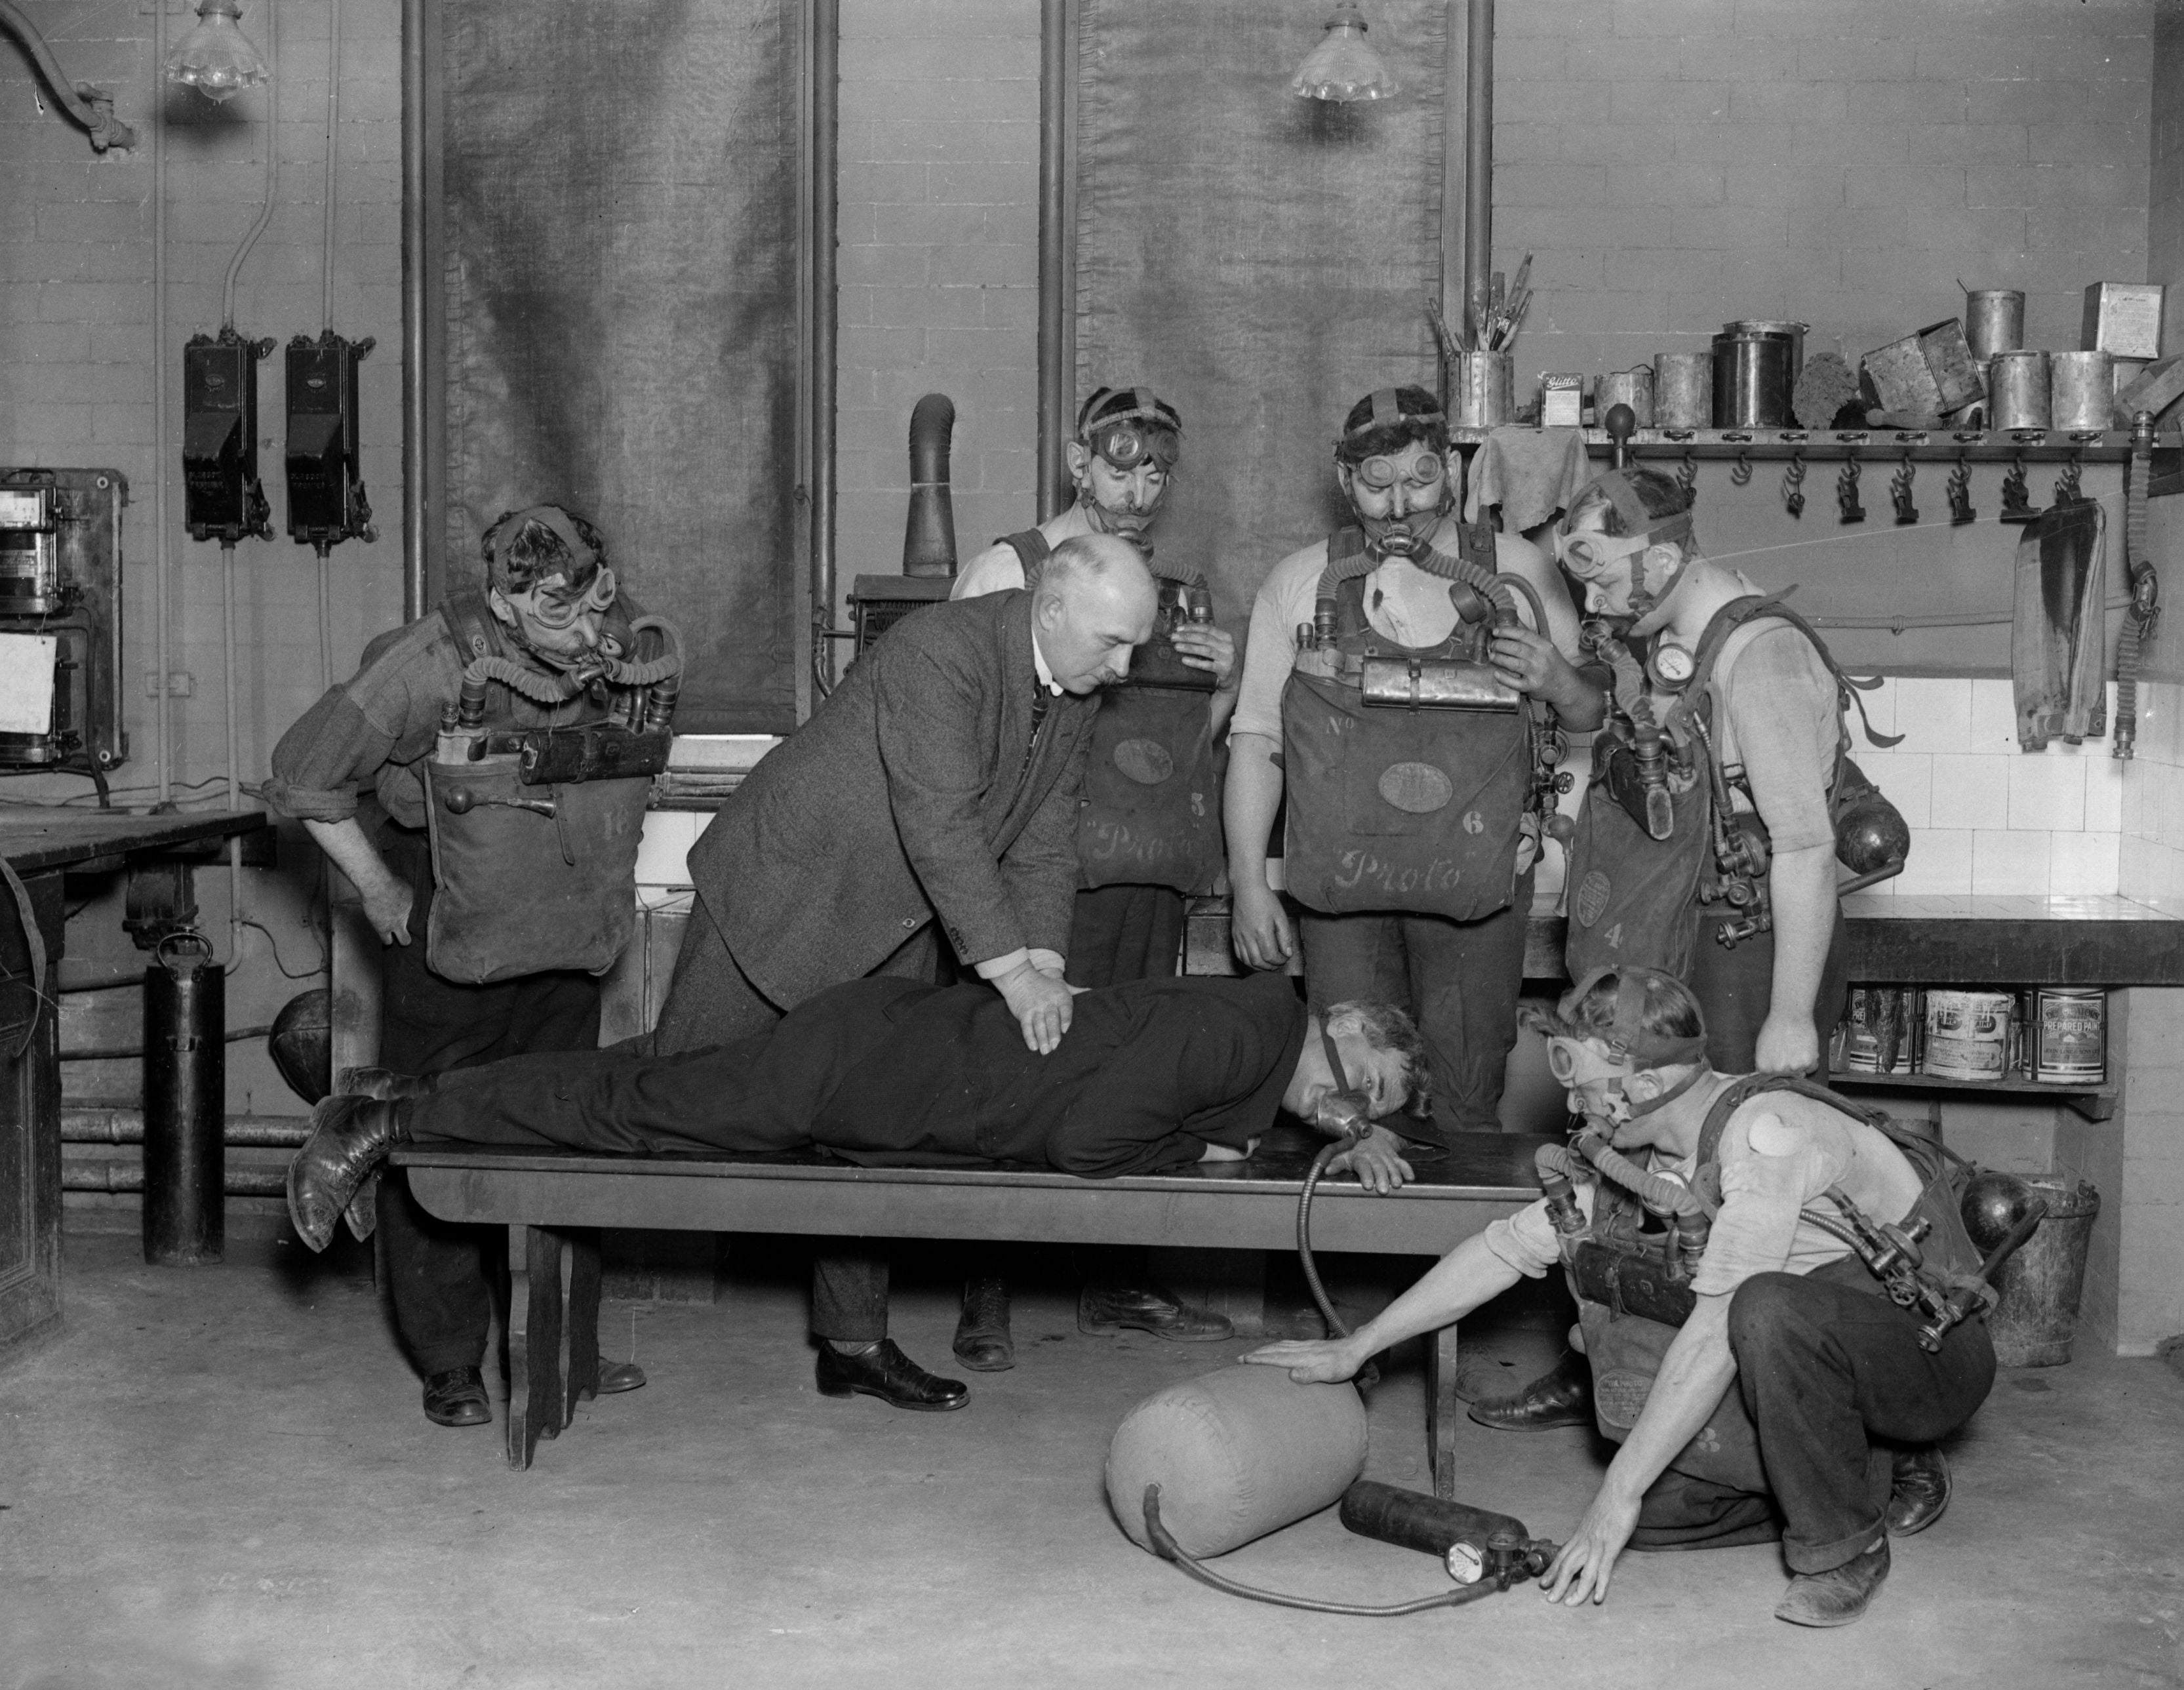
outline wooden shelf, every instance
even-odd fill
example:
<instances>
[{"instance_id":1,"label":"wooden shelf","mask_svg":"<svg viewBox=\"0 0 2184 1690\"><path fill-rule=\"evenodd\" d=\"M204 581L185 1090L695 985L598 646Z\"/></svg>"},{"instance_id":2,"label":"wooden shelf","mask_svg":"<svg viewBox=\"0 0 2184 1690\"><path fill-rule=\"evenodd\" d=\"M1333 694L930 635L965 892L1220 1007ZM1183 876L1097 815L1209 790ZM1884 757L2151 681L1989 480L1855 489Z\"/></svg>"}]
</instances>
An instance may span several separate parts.
<instances>
[{"instance_id":1,"label":"wooden shelf","mask_svg":"<svg viewBox=\"0 0 2184 1690\"><path fill-rule=\"evenodd\" d=\"M1989 1081L1967 1080L1918 1074L1873 1074L1830 1071L1828 1085L1840 1090L1877 1090L2001 1096L2039 1096L2067 1106L2090 1121L2106 1121L2114 1115L2118 1094L2112 1086L2067 1083L2048 1083L2016 1077Z\"/></svg>"},{"instance_id":2,"label":"wooden shelf","mask_svg":"<svg viewBox=\"0 0 2184 1690\"><path fill-rule=\"evenodd\" d=\"M1997 431L1937 428L1930 430L1675 429L1653 427L1637 430L1630 438L1634 458L1781 460L1800 455L1813 461L1836 461L1856 456L1868 462L1896 462L1908 456L1917 462L2008 462L2022 456L2027 462L2060 463L2076 458L2086 463L2123 463L2129 459L2131 435L2127 428L2100 431L2030 430ZM2165 430L2153 438L2157 477L2176 475L2184 459L2184 434ZM1603 428L1583 429L1589 453L1606 456L1613 448ZM1457 445L1481 444L1493 430L1457 427L1450 432Z\"/></svg>"}]
</instances>

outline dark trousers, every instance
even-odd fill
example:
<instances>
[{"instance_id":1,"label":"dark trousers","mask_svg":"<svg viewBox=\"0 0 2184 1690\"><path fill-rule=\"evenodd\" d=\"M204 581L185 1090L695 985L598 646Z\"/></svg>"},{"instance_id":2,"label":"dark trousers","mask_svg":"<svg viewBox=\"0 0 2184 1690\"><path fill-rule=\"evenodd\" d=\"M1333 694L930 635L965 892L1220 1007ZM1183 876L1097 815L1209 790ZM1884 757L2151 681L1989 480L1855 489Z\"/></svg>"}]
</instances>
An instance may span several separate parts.
<instances>
[{"instance_id":1,"label":"dark trousers","mask_svg":"<svg viewBox=\"0 0 2184 1690\"><path fill-rule=\"evenodd\" d=\"M655 1051L666 1055L719 1045L764 1030L783 1018L786 1010L771 1001L748 979L699 900L692 914L653 1041ZM811 1329L816 1337L848 1343L873 1342L888 1336L889 1258L885 1251L855 1240L814 1254ZM871 973L939 981L942 953L933 925L928 923Z\"/></svg>"},{"instance_id":2,"label":"dark trousers","mask_svg":"<svg viewBox=\"0 0 2184 1690\"><path fill-rule=\"evenodd\" d=\"M593 1049L598 1043L600 995L597 980L581 973L555 971L484 986L456 984L430 971L426 963L426 934L433 890L425 834L389 824L381 830L380 845L392 871L409 882L415 895L409 945L388 945L382 954L382 1024L381 1063L398 1073L423 1076L521 1055ZM482 1364L493 1299L492 1268L506 1247L503 1230L441 1222L416 1204L402 1174L390 1169L380 1183L376 1210L398 1329L418 1369L426 1375Z\"/></svg>"},{"instance_id":3,"label":"dark trousers","mask_svg":"<svg viewBox=\"0 0 2184 1690\"><path fill-rule=\"evenodd\" d=\"M1185 915L1184 895L1164 886L1123 884L1078 890L1074 904L1066 973L1070 984L1095 988L1175 976L1178 969Z\"/></svg>"},{"instance_id":4,"label":"dark trousers","mask_svg":"<svg viewBox=\"0 0 2184 1690\"><path fill-rule=\"evenodd\" d=\"M1745 1074L1755 1071L1757 1040L1771 1004L1776 935L1771 931L1741 941L1733 948L1722 946L1716 936L1728 918L1701 915L1689 983L1702 1007L1708 1038L1708 1061L1719 1074ZM1847 936L1845 919L1838 906L1821 984L1814 999L1814 1017L1820 1055L1819 1078L1825 1078L1827 1052L1832 1033L1844 1010L1847 982Z\"/></svg>"},{"instance_id":5,"label":"dark trousers","mask_svg":"<svg viewBox=\"0 0 2184 1690\"><path fill-rule=\"evenodd\" d=\"M1346 1000L1375 999L1406 1007L1415 1018L1426 1044L1435 1094L1435 1124L1440 1133L1499 1129L1498 1110L1507 1058L1514 1042L1534 877L1521 875L1510 906L1474 922L1458 922L1436 915L1365 913L1331 916L1305 912L1300 923L1309 1003L1317 1015Z\"/></svg>"},{"instance_id":6,"label":"dark trousers","mask_svg":"<svg viewBox=\"0 0 2184 1690\"><path fill-rule=\"evenodd\" d=\"M1634 1548L1719 1547L1771 1537L1778 1514L1786 1559L1795 1572L1829 1571L1864 1550L1883 1532L1892 1482L1893 1446L1932 1444L1967 1421L1992 1388L1996 1363L1986 1322L1977 1318L1957 1325L1930 1355L1918 1345L1919 1319L1882 1297L1821 1279L1772 1272L1754 1276L1736 1291L1728 1319L1738 1388L1756 1428L1770 1495L1758 1496L1665 1472L1644 1499Z\"/></svg>"}]
</instances>

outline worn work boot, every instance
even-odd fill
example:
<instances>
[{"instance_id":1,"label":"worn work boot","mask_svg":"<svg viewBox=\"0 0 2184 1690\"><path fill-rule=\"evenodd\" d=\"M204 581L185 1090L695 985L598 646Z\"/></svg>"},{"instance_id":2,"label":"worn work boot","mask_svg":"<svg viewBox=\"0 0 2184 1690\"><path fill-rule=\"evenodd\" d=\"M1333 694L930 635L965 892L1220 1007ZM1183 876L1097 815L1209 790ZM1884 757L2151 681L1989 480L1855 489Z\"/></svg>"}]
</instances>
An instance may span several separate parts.
<instances>
[{"instance_id":1,"label":"worn work boot","mask_svg":"<svg viewBox=\"0 0 2184 1690\"><path fill-rule=\"evenodd\" d=\"M489 1399L479 1366L465 1366L433 1374L424 1381L423 1408L427 1419L443 1426L458 1427L489 1424L491 1418Z\"/></svg>"},{"instance_id":2,"label":"worn work boot","mask_svg":"<svg viewBox=\"0 0 2184 1690\"><path fill-rule=\"evenodd\" d=\"M1847 1625L1861 1617L1886 1577L1890 1568L1890 1549L1885 1535L1867 1549L1836 1568L1819 1574L1794 1576L1774 1616L1792 1624L1813 1627L1830 1627Z\"/></svg>"},{"instance_id":3,"label":"worn work boot","mask_svg":"<svg viewBox=\"0 0 2184 1690\"><path fill-rule=\"evenodd\" d=\"M1892 1494L1886 1514L1886 1531L1891 1537L1908 1537L1936 1523L1946 1509L1951 1497L1951 1475L1946 1459L1940 1448L1930 1447L1894 1453Z\"/></svg>"},{"instance_id":4,"label":"worn work boot","mask_svg":"<svg viewBox=\"0 0 2184 1690\"><path fill-rule=\"evenodd\" d=\"M991 1277L971 1280L965 1285L961 1314L953 1343L954 1353L964 1367L987 1373L1008 1370L1015 1364L1010 1325L1010 1296L1006 1280Z\"/></svg>"},{"instance_id":5,"label":"worn work boot","mask_svg":"<svg viewBox=\"0 0 2184 1690\"><path fill-rule=\"evenodd\" d=\"M595 1396L622 1393L641 1388L648 1382L647 1375L634 1361L616 1363L601 1355L597 1363Z\"/></svg>"},{"instance_id":6,"label":"worn work boot","mask_svg":"<svg viewBox=\"0 0 2184 1690\"><path fill-rule=\"evenodd\" d=\"M389 1147L406 1137L396 1103L354 1096L337 1096L323 1100L314 1110L312 1131L287 1169L287 1191L290 1217L299 1236L313 1252L323 1252L360 1185L383 1158Z\"/></svg>"},{"instance_id":7,"label":"worn work boot","mask_svg":"<svg viewBox=\"0 0 2184 1690\"><path fill-rule=\"evenodd\" d=\"M1583 1356L1567 1350L1554 1367L1512 1395L1481 1399L1468 1405L1468 1418L1481 1425L1505 1430L1539 1430L1591 1423L1594 1418L1589 1363Z\"/></svg>"},{"instance_id":8,"label":"worn work boot","mask_svg":"<svg viewBox=\"0 0 2184 1690\"><path fill-rule=\"evenodd\" d=\"M1089 1334L1112 1334L1128 1327L1176 1341L1199 1342L1224 1340L1234 1336L1233 1323L1225 1316L1188 1305L1169 1292L1155 1286L1121 1286L1088 1284L1080 1295L1078 1325L1081 1331Z\"/></svg>"}]
</instances>

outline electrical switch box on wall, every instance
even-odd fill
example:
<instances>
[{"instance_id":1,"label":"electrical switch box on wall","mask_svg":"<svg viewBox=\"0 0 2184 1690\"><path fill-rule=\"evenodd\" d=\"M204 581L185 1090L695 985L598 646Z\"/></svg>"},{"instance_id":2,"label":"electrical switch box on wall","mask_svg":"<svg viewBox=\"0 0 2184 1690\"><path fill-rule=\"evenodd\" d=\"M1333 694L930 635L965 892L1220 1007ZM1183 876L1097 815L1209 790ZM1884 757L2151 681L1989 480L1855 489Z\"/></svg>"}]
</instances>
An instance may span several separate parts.
<instances>
[{"instance_id":1,"label":"electrical switch box on wall","mask_svg":"<svg viewBox=\"0 0 2184 1690\"><path fill-rule=\"evenodd\" d=\"M195 335L185 344L185 428L186 527L195 540L215 539L231 548L246 537L271 538L270 510L259 479L258 456L257 361L272 350L273 339L248 340L227 326L217 337Z\"/></svg>"},{"instance_id":2,"label":"electrical switch box on wall","mask_svg":"<svg viewBox=\"0 0 2184 1690\"><path fill-rule=\"evenodd\" d=\"M314 546L322 555L346 538L376 539L360 469L359 365L376 343L370 337L353 343L328 330L315 339L298 334L287 346L286 467L288 533L293 542Z\"/></svg>"},{"instance_id":3,"label":"electrical switch box on wall","mask_svg":"<svg viewBox=\"0 0 2184 1690\"><path fill-rule=\"evenodd\" d=\"M127 481L117 470L17 469L0 471L0 769L76 769L98 778L127 756L120 725L122 512L127 500Z\"/></svg>"}]
</instances>

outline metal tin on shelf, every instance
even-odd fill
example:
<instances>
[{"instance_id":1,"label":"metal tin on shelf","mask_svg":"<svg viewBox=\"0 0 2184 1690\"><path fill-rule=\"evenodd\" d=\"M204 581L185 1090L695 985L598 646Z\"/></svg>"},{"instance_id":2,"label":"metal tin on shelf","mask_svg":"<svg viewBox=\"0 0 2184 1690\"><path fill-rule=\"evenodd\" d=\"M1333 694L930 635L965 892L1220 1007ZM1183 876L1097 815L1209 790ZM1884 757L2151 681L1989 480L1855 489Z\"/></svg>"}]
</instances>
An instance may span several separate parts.
<instances>
[{"instance_id":1,"label":"metal tin on shelf","mask_svg":"<svg viewBox=\"0 0 2184 1690\"><path fill-rule=\"evenodd\" d=\"M1763 337L1787 340L1790 344L1790 382L1792 388L1802 365L1804 337L1810 326L1805 322L1771 320L1740 320L1723 325L1723 335L1731 337Z\"/></svg>"},{"instance_id":2,"label":"metal tin on shelf","mask_svg":"<svg viewBox=\"0 0 2184 1690\"><path fill-rule=\"evenodd\" d=\"M1875 1074L1915 1073L1916 993L1910 988L1880 985L1852 986L1840 1049L1840 1066L1847 1073Z\"/></svg>"},{"instance_id":3,"label":"metal tin on shelf","mask_svg":"<svg viewBox=\"0 0 2184 1690\"><path fill-rule=\"evenodd\" d=\"M1451 368L1452 423L1458 427L1494 427L1511 421L1513 411L1513 354L1509 350L1458 352Z\"/></svg>"},{"instance_id":4,"label":"metal tin on shelf","mask_svg":"<svg viewBox=\"0 0 2184 1690\"><path fill-rule=\"evenodd\" d=\"M1654 415L1657 427L1679 428L1706 428L1713 426L1713 354L1710 350L1703 352L1658 354L1654 362Z\"/></svg>"},{"instance_id":5,"label":"metal tin on shelf","mask_svg":"<svg viewBox=\"0 0 2184 1690\"><path fill-rule=\"evenodd\" d=\"M1792 365L1793 343L1787 335L1769 332L1725 332L1713 338L1713 425L1724 428L1786 427L1791 423L1790 404L1794 376Z\"/></svg>"},{"instance_id":6,"label":"metal tin on shelf","mask_svg":"<svg viewBox=\"0 0 2184 1690\"><path fill-rule=\"evenodd\" d=\"M2006 1076L2014 1001L2010 992L1929 989L1925 994L1925 1046L1921 1071L1934 1077L1974 1081L1998 1080Z\"/></svg>"},{"instance_id":7,"label":"metal tin on shelf","mask_svg":"<svg viewBox=\"0 0 2184 1690\"><path fill-rule=\"evenodd\" d=\"M2023 347L2025 294L2021 291L2011 289L1967 290L1964 329L1973 357L1984 361L1998 353L2020 349Z\"/></svg>"},{"instance_id":8,"label":"metal tin on shelf","mask_svg":"<svg viewBox=\"0 0 2184 1690\"><path fill-rule=\"evenodd\" d=\"M2088 285L2085 292L2081 346L2120 356L2152 359L2159 355L2164 292L2164 284L2103 282Z\"/></svg>"},{"instance_id":9,"label":"metal tin on shelf","mask_svg":"<svg viewBox=\"0 0 2184 1690\"><path fill-rule=\"evenodd\" d=\"M1655 371L1650 367L1642 365L1628 371L1611 373L1599 377L1596 388L1595 416L1604 428L1608 411L1618 404L1628 405L1635 414L1635 427L1642 428L1654 426Z\"/></svg>"},{"instance_id":10,"label":"metal tin on shelf","mask_svg":"<svg viewBox=\"0 0 2184 1690\"><path fill-rule=\"evenodd\" d=\"M2101 989L2036 989L2026 1029L2032 1078L2042 1083L2099 1085L2106 1079L2106 992Z\"/></svg>"},{"instance_id":11,"label":"metal tin on shelf","mask_svg":"<svg viewBox=\"0 0 2184 1690\"><path fill-rule=\"evenodd\" d=\"M2046 429L2050 427L2051 398L2049 358L2045 351L2033 349L1997 351L1992 359L1988 376L1989 396L1988 425L1997 431Z\"/></svg>"},{"instance_id":12,"label":"metal tin on shelf","mask_svg":"<svg viewBox=\"0 0 2184 1690\"><path fill-rule=\"evenodd\" d=\"M2113 410L2114 390L2112 354L2105 351L2056 352L2049 355L2050 389L2050 427L2063 430L2106 429Z\"/></svg>"}]
</instances>

